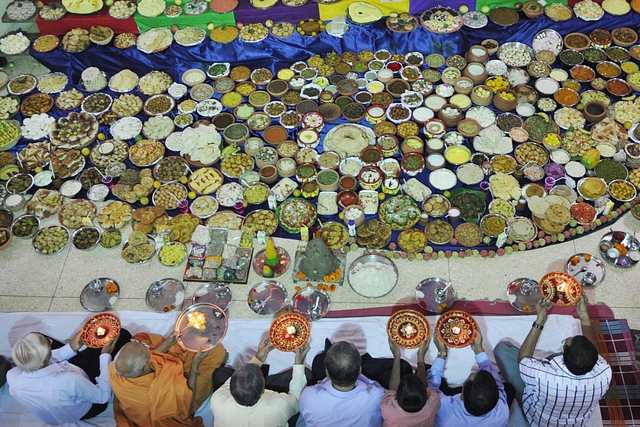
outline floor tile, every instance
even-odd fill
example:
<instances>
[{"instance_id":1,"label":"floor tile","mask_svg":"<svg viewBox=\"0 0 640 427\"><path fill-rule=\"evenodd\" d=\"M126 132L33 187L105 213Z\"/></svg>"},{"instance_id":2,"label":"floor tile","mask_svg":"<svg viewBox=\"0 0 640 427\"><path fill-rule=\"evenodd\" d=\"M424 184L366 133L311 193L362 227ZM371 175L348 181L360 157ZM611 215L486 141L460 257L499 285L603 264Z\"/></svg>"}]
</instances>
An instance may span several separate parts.
<instances>
[{"instance_id":1,"label":"floor tile","mask_svg":"<svg viewBox=\"0 0 640 427\"><path fill-rule=\"evenodd\" d=\"M53 298L49 297L40 297L34 296L30 297L24 296L10 296L2 295L0 298L0 312L39 312L48 311L48 309L51 304Z\"/></svg>"}]
</instances>

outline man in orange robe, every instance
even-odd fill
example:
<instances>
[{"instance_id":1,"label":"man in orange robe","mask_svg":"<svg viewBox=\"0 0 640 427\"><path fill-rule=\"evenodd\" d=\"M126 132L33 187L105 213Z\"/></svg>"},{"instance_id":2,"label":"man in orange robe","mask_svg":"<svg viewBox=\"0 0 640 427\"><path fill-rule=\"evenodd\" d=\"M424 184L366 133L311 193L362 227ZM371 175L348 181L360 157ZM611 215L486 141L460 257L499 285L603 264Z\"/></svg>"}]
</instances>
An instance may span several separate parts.
<instances>
[{"instance_id":1,"label":"man in orange robe","mask_svg":"<svg viewBox=\"0 0 640 427\"><path fill-rule=\"evenodd\" d=\"M207 352L194 353L183 350L177 343L174 332L166 338L156 334L139 333L134 336L134 340L124 346L118 356L109 366L109 374L111 385L115 395L114 408L117 427L203 427L201 417L192 418L194 412L212 394L212 375L214 370L224 364L227 356L224 347L220 344Z\"/></svg>"}]
</instances>

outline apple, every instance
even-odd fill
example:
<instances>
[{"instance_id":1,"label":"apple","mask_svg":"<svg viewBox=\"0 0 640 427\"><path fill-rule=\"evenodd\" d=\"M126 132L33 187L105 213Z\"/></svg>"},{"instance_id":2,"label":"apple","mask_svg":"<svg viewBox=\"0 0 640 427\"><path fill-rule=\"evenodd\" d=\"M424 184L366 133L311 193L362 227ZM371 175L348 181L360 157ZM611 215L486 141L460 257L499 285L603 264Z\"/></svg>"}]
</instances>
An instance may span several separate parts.
<instances>
[{"instance_id":1,"label":"apple","mask_svg":"<svg viewBox=\"0 0 640 427\"><path fill-rule=\"evenodd\" d=\"M245 25L241 22L239 21L237 22L236 23L236 27L239 29L243 27Z\"/></svg>"},{"instance_id":2,"label":"apple","mask_svg":"<svg viewBox=\"0 0 640 427\"><path fill-rule=\"evenodd\" d=\"M182 4L182 0L174 0L174 4L180 6Z\"/></svg>"},{"instance_id":3,"label":"apple","mask_svg":"<svg viewBox=\"0 0 640 427\"><path fill-rule=\"evenodd\" d=\"M214 23L210 22L206 25L206 27L209 31L213 30L215 26Z\"/></svg>"},{"instance_id":4,"label":"apple","mask_svg":"<svg viewBox=\"0 0 640 427\"><path fill-rule=\"evenodd\" d=\"M488 5L484 5L483 7L482 5L481 11L482 13L486 14L490 12L490 7Z\"/></svg>"},{"instance_id":5,"label":"apple","mask_svg":"<svg viewBox=\"0 0 640 427\"><path fill-rule=\"evenodd\" d=\"M273 21L270 19L269 19L265 22L265 26L268 28L271 28L273 25Z\"/></svg>"},{"instance_id":6,"label":"apple","mask_svg":"<svg viewBox=\"0 0 640 427\"><path fill-rule=\"evenodd\" d=\"M112 0L105 0L105 5L109 7L113 5L114 3L114 1Z\"/></svg>"},{"instance_id":7,"label":"apple","mask_svg":"<svg viewBox=\"0 0 640 427\"><path fill-rule=\"evenodd\" d=\"M521 10L523 6L523 3L521 2L516 2L514 6L515 10Z\"/></svg>"},{"instance_id":8,"label":"apple","mask_svg":"<svg viewBox=\"0 0 640 427\"><path fill-rule=\"evenodd\" d=\"M44 6L43 2L41 1L37 1L35 4L38 9L42 9Z\"/></svg>"},{"instance_id":9,"label":"apple","mask_svg":"<svg viewBox=\"0 0 640 427\"><path fill-rule=\"evenodd\" d=\"M469 10L468 6L464 5L461 5L459 9L460 12L463 13L463 14L468 12Z\"/></svg>"},{"instance_id":10,"label":"apple","mask_svg":"<svg viewBox=\"0 0 640 427\"><path fill-rule=\"evenodd\" d=\"M171 26L171 31L172 33L176 33L179 29L179 26L175 24Z\"/></svg>"}]
</instances>

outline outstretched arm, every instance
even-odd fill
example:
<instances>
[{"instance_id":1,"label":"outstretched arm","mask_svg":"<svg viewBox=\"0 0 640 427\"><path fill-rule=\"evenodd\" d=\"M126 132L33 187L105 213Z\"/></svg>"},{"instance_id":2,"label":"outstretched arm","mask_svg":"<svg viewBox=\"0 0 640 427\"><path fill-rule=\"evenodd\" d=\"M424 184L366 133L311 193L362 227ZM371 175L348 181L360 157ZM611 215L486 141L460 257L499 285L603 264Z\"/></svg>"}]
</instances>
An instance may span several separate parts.
<instances>
[{"instance_id":1,"label":"outstretched arm","mask_svg":"<svg viewBox=\"0 0 640 427\"><path fill-rule=\"evenodd\" d=\"M393 339L389 338L388 340L390 349L394 357L391 374L389 382L389 390L397 391L400 381L401 359L400 349L397 343Z\"/></svg>"},{"instance_id":2,"label":"outstretched arm","mask_svg":"<svg viewBox=\"0 0 640 427\"><path fill-rule=\"evenodd\" d=\"M588 313L588 299L585 293L583 292L576 306L578 315L579 315L581 321L582 335L588 338L597 349L599 354L601 353L601 349L595 332L592 325L590 317Z\"/></svg>"},{"instance_id":3,"label":"outstretched arm","mask_svg":"<svg viewBox=\"0 0 640 427\"><path fill-rule=\"evenodd\" d=\"M551 304L542 298L536 305L537 313L537 319L532 325L532 327L521 347L518 356L518 364L523 358L532 357L544 325L547 319L547 312Z\"/></svg>"}]
</instances>

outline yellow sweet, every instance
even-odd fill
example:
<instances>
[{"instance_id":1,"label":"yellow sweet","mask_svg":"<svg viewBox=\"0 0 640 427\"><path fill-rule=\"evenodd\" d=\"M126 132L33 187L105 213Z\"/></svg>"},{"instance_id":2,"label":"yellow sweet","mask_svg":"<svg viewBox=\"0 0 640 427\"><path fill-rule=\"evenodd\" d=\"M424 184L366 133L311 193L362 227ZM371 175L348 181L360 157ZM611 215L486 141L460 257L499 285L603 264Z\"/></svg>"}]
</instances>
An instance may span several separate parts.
<instances>
[{"instance_id":1,"label":"yellow sweet","mask_svg":"<svg viewBox=\"0 0 640 427\"><path fill-rule=\"evenodd\" d=\"M169 266L177 265L185 258L186 254L186 250L184 245L174 244L170 244L162 247L159 253L159 258L162 264Z\"/></svg>"}]
</instances>

